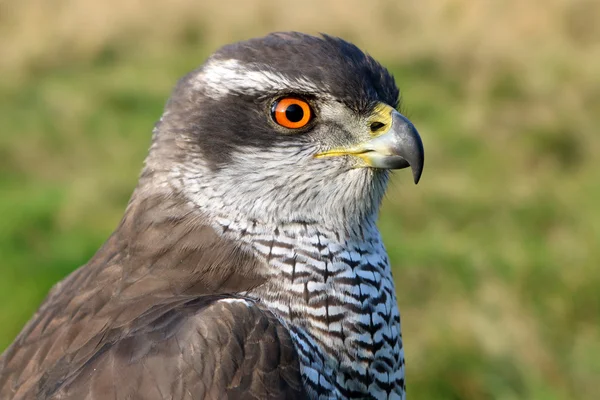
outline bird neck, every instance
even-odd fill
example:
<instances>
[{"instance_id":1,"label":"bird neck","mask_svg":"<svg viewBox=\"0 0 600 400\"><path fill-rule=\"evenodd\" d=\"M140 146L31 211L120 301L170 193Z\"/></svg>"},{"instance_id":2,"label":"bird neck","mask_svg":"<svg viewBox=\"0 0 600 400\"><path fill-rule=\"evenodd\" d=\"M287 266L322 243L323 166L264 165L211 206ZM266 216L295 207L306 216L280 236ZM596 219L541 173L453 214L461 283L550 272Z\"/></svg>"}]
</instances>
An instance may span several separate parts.
<instances>
[{"instance_id":1,"label":"bird neck","mask_svg":"<svg viewBox=\"0 0 600 400\"><path fill-rule=\"evenodd\" d=\"M186 239L182 244L176 241L177 236L191 237L190 233L202 232L197 236L211 244L221 237L223 246L234 248L238 252L251 254L262 267L253 269L260 270L263 279L267 281L272 279L293 284L300 275L309 273L303 270L305 264L309 266L313 280L328 281L331 276L328 266L344 251L344 259L360 258L367 254L377 254L388 262L376 223L378 212L365 213L363 218L350 219L343 223L328 224L325 220L261 220L249 217L233 208L213 206L223 204L218 202L190 200L181 188L172 186L173 182L163 182L159 180L162 175L144 174L140 180L140 184L133 195L122 223L118 230L127 238L129 255L134 255L130 248L136 248L137 244L152 243L150 247L146 246L141 253L149 257L155 252L162 254L166 251L177 254L179 247L189 248L195 246ZM199 245L197 252L204 251L205 246ZM291 270L286 269L290 264L294 264Z\"/></svg>"}]
</instances>

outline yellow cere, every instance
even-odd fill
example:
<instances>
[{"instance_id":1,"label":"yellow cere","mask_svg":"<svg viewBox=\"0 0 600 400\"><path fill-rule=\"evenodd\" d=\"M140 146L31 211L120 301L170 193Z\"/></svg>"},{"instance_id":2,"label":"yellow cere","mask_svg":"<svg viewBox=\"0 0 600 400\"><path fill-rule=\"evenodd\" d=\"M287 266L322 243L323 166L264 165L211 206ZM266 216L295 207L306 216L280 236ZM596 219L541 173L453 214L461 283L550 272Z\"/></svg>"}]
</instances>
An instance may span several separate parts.
<instances>
[{"instance_id":1,"label":"yellow cere","mask_svg":"<svg viewBox=\"0 0 600 400\"><path fill-rule=\"evenodd\" d=\"M396 109L384 103L380 103L376 105L370 118L368 124L371 135L376 137L386 132L390 129L392 122L392 112ZM384 124L379 128L375 132L371 131L370 126L374 123L379 123Z\"/></svg>"}]
</instances>

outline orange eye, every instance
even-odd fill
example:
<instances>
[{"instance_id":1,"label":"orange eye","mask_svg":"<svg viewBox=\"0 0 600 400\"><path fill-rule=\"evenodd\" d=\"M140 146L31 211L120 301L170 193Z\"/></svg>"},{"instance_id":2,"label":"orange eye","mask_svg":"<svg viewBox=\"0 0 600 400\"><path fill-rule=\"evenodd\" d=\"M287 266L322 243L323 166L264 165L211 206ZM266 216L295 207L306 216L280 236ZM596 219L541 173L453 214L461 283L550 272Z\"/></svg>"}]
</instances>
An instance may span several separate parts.
<instances>
[{"instance_id":1,"label":"orange eye","mask_svg":"<svg viewBox=\"0 0 600 400\"><path fill-rule=\"evenodd\" d=\"M312 117L312 111L309 105L306 101L297 98L287 97L279 100L274 103L271 110L274 121L284 127L291 129L297 129L306 126Z\"/></svg>"}]
</instances>

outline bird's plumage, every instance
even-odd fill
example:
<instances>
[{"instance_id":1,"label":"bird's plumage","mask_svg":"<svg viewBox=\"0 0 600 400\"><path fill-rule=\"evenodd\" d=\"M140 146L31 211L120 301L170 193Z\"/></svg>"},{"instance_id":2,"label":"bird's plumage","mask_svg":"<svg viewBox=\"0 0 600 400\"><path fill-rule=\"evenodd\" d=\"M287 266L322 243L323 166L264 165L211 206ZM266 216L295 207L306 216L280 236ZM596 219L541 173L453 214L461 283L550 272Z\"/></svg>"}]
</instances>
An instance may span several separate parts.
<instances>
[{"instance_id":1,"label":"bird's plumage","mask_svg":"<svg viewBox=\"0 0 600 400\"><path fill-rule=\"evenodd\" d=\"M423 165L422 145L411 123L397 117L398 90L388 71L356 47L340 39L292 33L281 33L226 46L209 58L205 64L179 81L155 129L149 156L119 227L91 260L54 287L34 317L0 359L0 399L165 399L404 398L404 360L399 317L389 261L375 223L389 172L369 165L413 165L417 180ZM293 130L278 125L271 117L272 104L287 95L304 99L315 115L306 126Z\"/></svg>"},{"instance_id":2,"label":"bird's plumage","mask_svg":"<svg viewBox=\"0 0 600 400\"><path fill-rule=\"evenodd\" d=\"M165 399L220 398L223 393L238 398L259 399L274 396L278 398L303 398L298 359L288 332L273 314L260 305L234 294L242 290L249 290L263 283L260 261L236 245L217 236L211 228L193 223L186 212L176 200L157 195L138 200L134 195L123 221L117 230L89 263L55 286L42 306L0 361L0 398L28 399L39 398L79 399L104 398Z\"/></svg>"}]
</instances>

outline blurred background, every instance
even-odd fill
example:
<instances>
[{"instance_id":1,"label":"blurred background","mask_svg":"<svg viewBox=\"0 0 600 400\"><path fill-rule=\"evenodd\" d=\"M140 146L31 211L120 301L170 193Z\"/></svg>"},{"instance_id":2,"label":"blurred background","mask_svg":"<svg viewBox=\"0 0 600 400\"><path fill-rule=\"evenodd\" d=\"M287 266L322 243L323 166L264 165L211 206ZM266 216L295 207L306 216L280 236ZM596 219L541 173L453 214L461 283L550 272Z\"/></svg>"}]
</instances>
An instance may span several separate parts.
<instances>
[{"instance_id":1,"label":"blurred background","mask_svg":"<svg viewBox=\"0 0 600 400\"><path fill-rule=\"evenodd\" d=\"M54 283L88 260L117 225L136 181L149 144L151 131L177 78L197 66L220 45L277 30L300 30L310 33L327 32L353 41L392 70L403 93L404 107L424 138L427 161L421 184L413 186L409 171L396 173L379 222L393 263L404 333L410 399L597 399L600 395L600 66L600 2L593 0L519 0L323 1L275 2L267 0L240 1L146 0L0 0L0 351L9 345Z\"/></svg>"}]
</instances>

